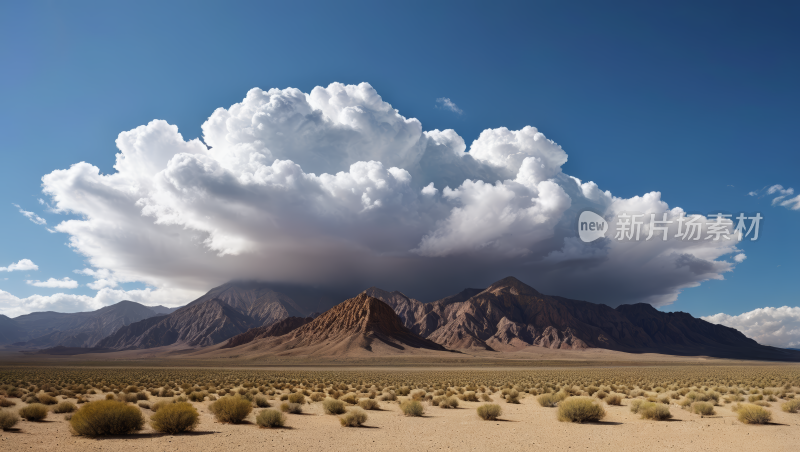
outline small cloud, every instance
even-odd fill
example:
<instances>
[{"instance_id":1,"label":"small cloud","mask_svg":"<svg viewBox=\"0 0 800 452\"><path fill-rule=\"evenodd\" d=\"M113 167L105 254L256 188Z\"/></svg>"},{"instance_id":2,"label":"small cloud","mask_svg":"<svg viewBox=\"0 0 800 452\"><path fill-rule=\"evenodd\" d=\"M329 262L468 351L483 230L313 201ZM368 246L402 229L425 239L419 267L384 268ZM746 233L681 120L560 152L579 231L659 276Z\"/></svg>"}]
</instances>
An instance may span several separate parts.
<instances>
[{"instance_id":1,"label":"small cloud","mask_svg":"<svg viewBox=\"0 0 800 452\"><path fill-rule=\"evenodd\" d=\"M38 270L38 266L29 259L23 259L15 263L13 263L6 267L0 267L0 271L10 272L15 271L27 271Z\"/></svg>"},{"instance_id":2,"label":"small cloud","mask_svg":"<svg viewBox=\"0 0 800 452\"><path fill-rule=\"evenodd\" d=\"M744 253L740 253L735 256L734 257L734 261L738 263L739 263L743 262L746 258L746 256Z\"/></svg>"},{"instance_id":3,"label":"small cloud","mask_svg":"<svg viewBox=\"0 0 800 452\"><path fill-rule=\"evenodd\" d=\"M747 194L750 196L756 196L759 194L755 191L752 191Z\"/></svg>"},{"instance_id":4,"label":"small cloud","mask_svg":"<svg viewBox=\"0 0 800 452\"><path fill-rule=\"evenodd\" d=\"M794 189L790 187L785 189L782 185L776 184L767 188L766 187L758 191L753 191L748 194L751 196L756 196L760 193L766 191L762 196L777 195L771 202L771 205L776 206L783 206L790 210L800 210L800 195L792 197L794 194Z\"/></svg>"},{"instance_id":5,"label":"small cloud","mask_svg":"<svg viewBox=\"0 0 800 452\"><path fill-rule=\"evenodd\" d=\"M443 97L436 99L437 107L438 108L449 110L458 114L463 114L463 110L461 109L453 102L448 98Z\"/></svg>"},{"instance_id":6,"label":"small cloud","mask_svg":"<svg viewBox=\"0 0 800 452\"><path fill-rule=\"evenodd\" d=\"M19 205L12 203L19 211L21 213L31 221L38 225L46 225L46 220L40 217L33 212L23 210Z\"/></svg>"},{"instance_id":7,"label":"small cloud","mask_svg":"<svg viewBox=\"0 0 800 452\"><path fill-rule=\"evenodd\" d=\"M78 287L78 282L70 279L69 277L65 277L64 279L58 280L54 278L50 278L46 281L31 280L27 280L26 283L35 287L52 288L69 289L73 289Z\"/></svg>"},{"instance_id":8,"label":"small cloud","mask_svg":"<svg viewBox=\"0 0 800 452\"><path fill-rule=\"evenodd\" d=\"M432 196L436 194L438 191L434 186L434 185L433 181L421 190L421 193L428 196Z\"/></svg>"}]
</instances>

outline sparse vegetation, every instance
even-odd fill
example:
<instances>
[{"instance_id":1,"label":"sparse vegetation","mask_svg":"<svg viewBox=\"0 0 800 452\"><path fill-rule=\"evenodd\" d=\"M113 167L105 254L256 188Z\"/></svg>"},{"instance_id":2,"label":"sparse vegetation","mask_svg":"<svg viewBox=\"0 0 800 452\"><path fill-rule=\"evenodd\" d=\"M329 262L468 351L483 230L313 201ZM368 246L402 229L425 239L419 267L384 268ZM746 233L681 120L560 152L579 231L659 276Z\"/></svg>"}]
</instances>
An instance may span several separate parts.
<instances>
[{"instance_id":1,"label":"sparse vegetation","mask_svg":"<svg viewBox=\"0 0 800 452\"><path fill-rule=\"evenodd\" d=\"M423 415L425 410L423 405L419 401L413 400L408 400L401 403L400 407L402 412L407 416L418 417Z\"/></svg>"},{"instance_id":2,"label":"sparse vegetation","mask_svg":"<svg viewBox=\"0 0 800 452\"><path fill-rule=\"evenodd\" d=\"M8 430L14 427L20 420L19 416L15 413L8 411L0 411L0 429L4 430Z\"/></svg>"},{"instance_id":3,"label":"sparse vegetation","mask_svg":"<svg viewBox=\"0 0 800 452\"><path fill-rule=\"evenodd\" d=\"M660 403L650 402L643 402L638 408L638 412L642 419L646 419L659 421L663 421L672 418L672 414L671 414L668 406Z\"/></svg>"},{"instance_id":4,"label":"sparse vegetation","mask_svg":"<svg viewBox=\"0 0 800 452\"><path fill-rule=\"evenodd\" d=\"M279 428L284 426L286 421L286 416L281 412L277 410L273 409L266 409L261 411L260 411L256 417L256 422L260 427L265 428Z\"/></svg>"},{"instance_id":5,"label":"sparse vegetation","mask_svg":"<svg viewBox=\"0 0 800 452\"><path fill-rule=\"evenodd\" d=\"M186 402L181 402L177 403L169 404L160 409L150 417L150 424L153 429L162 433L175 434L194 430L199 423L199 414L195 408L190 404Z\"/></svg>"},{"instance_id":6,"label":"sparse vegetation","mask_svg":"<svg viewBox=\"0 0 800 452\"><path fill-rule=\"evenodd\" d=\"M502 414L502 410L500 405L487 403L482 405L477 408L477 413L480 418L484 420L495 420Z\"/></svg>"},{"instance_id":7,"label":"sparse vegetation","mask_svg":"<svg viewBox=\"0 0 800 452\"><path fill-rule=\"evenodd\" d=\"M622 396L618 394L610 394L603 399L608 405L615 406L620 406L622 402Z\"/></svg>"},{"instance_id":8,"label":"sparse vegetation","mask_svg":"<svg viewBox=\"0 0 800 452\"><path fill-rule=\"evenodd\" d=\"M302 407L300 404L296 403L285 402L281 404L280 409L282 412L294 414L298 414L302 413Z\"/></svg>"},{"instance_id":9,"label":"sparse vegetation","mask_svg":"<svg viewBox=\"0 0 800 452\"><path fill-rule=\"evenodd\" d=\"M691 405L692 413L698 414L706 416L715 414L714 406L710 403L706 402L696 402Z\"/></svg>"},{"instance_id":10,"label":"sparse vegetation","mask_svg":"<svg viewBox=\"0 0 800 452\"><path fill-rule=\"evenodd\" d=\"M250 413L252 409L251 403L247 399L234 396L225 396L210 404L209 409L217 420L224 423L232 423L237 424L243 421Z\"/></svg>"},{"instance_id":11,"label":"sparse vegetation","mask_svg":"<svg viewBox=\"0 0 800 452\"><path fill-rule=\"evenodd\" d=\"M78 411L74 413L69 421L72 431L77 435L93 437L107 435L117 435L130 434L143 428L145 420L139 408L125 403L113 400L102 400L84 404Z\"/></svg>"},{"instance_id":12,"label":"sparse vegetation","mask_svg":"<svg viewBox=\"0 0 800 452\"><path fill-rule=\"evenodd\" d=\"M361 408L365 410L376 410L380 408L379 402L377 400L366 398L359 400L358 405Z\"/></svg>"},{"instance_id":13,"label":"sparse vegetation","mask_svg":"<svg viewBox=\"0 0 800 452\"><path fill-rule=\"evenodd\" d=\"M768 410L759 406L751 404L746 404L744 405L740 405L736 411L737 415L739 421L745 424L764 424L769 423L772 419L772 413Z\"/></svg>"},{"instance_id":14,"label":"sparse vegetation","mask_svg":"<svg viewBox=\"0 0 800 452\"><path fill-rule=\"evenodd\" d=\"M23 418L29 421L40 421L45 419L48 414L48 410L46 406L42 404L38 403L34 403L19 409L18 414Z\"/></svg>"},{"instance_id":15,"label":"sparse vegetation","mask_svg":"<svg viewBox=\"0 0 800 452\"><path fill-rule=\"evenodd\" d=\"M77 410L77 406L71 402L67 401L63 401L57 405L53 408L53 412L58 414L63 413L69 413L73 412Z\"/></svg>"},{"instance_id":16,"label":"sparse vegetation","mask_svg":"<svg viewBox=\"0 0 800 452\"><path fill-rule=\"evenodd\" d=\"M329 398L323 401L323 409L326 414L330 414L335 415L341 414L345 412L345 404L341 401L333 398Z\"/></svg>"},{"instance_id":17,"label":"sparse vegetation","mask_svg":"<svg viewBox=\"0 0 800 452\"><path fill-rule=\"evenodd\" d=\"M596 422L603 418L606 414L604 409L590 398L586 397L570 397L559 403L557 417L560 422L574 422L578 423L589 422Z\"/></svg>"},{"instance_id":18,"label":"sparse vegetation","mask_svg":"<svg viewBox=\"0 0 800 452\"><path fill-rule=\"evenodd\" d=\"M781 405L781 409L785 412L792 413L797 413L800 409L800 400L791 400L786 402Z\"/></svg>"},{"instance_id":19,"label":"sparse vegetation","mask_svg":"<svg viewBox=\"0 0 800 452\"><path fill-rule=\"evenodd\" d=\"M342 426L347 427L358 427L362 425L367 419L367 415L362 409L358 408L353 408L348 411L344 415L340 417L340 422Z\"/></svg>"}]
</instances>

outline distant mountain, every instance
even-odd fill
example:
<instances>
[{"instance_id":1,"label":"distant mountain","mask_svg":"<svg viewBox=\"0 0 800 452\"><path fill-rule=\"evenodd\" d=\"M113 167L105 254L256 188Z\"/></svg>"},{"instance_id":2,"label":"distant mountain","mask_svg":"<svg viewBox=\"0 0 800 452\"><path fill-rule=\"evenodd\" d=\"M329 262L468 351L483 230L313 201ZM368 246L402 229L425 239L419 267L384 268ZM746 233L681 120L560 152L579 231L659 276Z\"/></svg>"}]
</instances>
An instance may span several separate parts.
<instances>
[{"instance_id":1,"label":"distant mountain","mask_svg":"<svg viewBox=\"0 0 800 452\"><path fill-rule=\"evenodd\" d=\"M257 327L268 327L289 317L305 318L305 310L298 306L291 297L273 290L268 284L256 282L232 282L212 289L206 294L168 315L144 320L121 329L98 343L98 347L114 349L138 349L180 344L196 347L217 344Z\"/></svg>"},{"instance_id":2,"label":"distant mountain","mask_svg":"<svg viewBox=\"0 0 800 452\"><path fill-rule=\"evenodd\" d=\"M26 337L23 328L14 320L4 315L0 315L0 344L8 344L18 342Z\"/></svg>"},{"instance_id":3,"label":"distant mountain","mask_svg":"<svg viewBox=\"0 0 800 452\"><path fill-rule=\"evenodd\" d=\"M420 351L447 351L443 346L417 335L404 326L401 319L390 306L364 292L353 298L345 301L322 314L315 319L282 336L259 338L234 348L230 351L244 354L258 352L283 355L324 356L342 356L367 352L398 353Z\"/></svg>"},{"instance_id":4,"label":"distant mountain","mask_svg":"<svg viewBox=\"0 0 800 452\"><path fill-rule=\"evenodd\" d=\"M181 308L177 307L171 308L159 305L160 306L149 306L147 307L156 313L156 314L161 315L167 315Z\"/></svg>"},{"instance_id":5,"label":"distant mountain","mask_svg":"<svg viewBox=\"0 0 800 452\"><path fill-rule=\"evenodd\" d=\"M0 343L9 343L28 348L47 348L59 346L70 347L93 347L102 339L122 327L157 315L152 309L138 303L126 300L100 309L96 311L75 313L37 312L10 319L18 329L12 342L9 334L8 340L0 336Z\"/></svg>"},{"instance_id":6,"label":"distant mountain","mask_svg":"<svg viewBox=\"0 0 800 452\"><path fill-rule=\"evenodd\" d=\"M695 356L700 355L729 358L784 360L800 360L800 353L761 345L734 329L697 319L686 313L664 313L647 304L623 305L615 309L604 305L544 295L513 277L509 277L495 283L485 290L468 289L456 295L420 306L410 299L402 300L398 291L390 293L375 288L369 289L377 298L384 299L405 317L403 323L414 332L450 349L466 349L473 348L502 351L532 346L560 349L602 348L635 353L646 352Z\"/></svg>"}]
</instances>

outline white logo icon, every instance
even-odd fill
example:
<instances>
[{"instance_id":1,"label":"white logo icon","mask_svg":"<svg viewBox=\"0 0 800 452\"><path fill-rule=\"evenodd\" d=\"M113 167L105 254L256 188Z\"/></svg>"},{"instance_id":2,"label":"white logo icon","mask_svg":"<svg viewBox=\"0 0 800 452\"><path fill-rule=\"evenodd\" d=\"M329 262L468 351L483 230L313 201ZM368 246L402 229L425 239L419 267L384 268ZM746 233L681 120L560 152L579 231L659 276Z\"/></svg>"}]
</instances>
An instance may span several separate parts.
<instances>
[{"instance_id":1,"label":"white logo icon","mask_svg":"<svg viewBox=\"0 0 800 452\"><path fill-rule=\"evenodd\" d=\"M608 229L608 224L604 218L590 211L585 211L580 214L578 225L579 227L579 233L580 239L584 242L591 242L605 236L605 233Z\"/></svg>"}]
</instances>

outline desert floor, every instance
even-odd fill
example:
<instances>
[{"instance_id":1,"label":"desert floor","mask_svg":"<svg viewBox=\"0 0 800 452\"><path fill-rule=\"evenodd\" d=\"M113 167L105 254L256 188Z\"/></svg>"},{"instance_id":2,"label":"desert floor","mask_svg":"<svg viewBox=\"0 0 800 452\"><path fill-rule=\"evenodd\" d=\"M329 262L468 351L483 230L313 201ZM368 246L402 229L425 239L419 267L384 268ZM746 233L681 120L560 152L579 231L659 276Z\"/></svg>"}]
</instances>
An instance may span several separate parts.
<instances>
[{"instance_id":1,"label":"desert floor","mask_svg":"<svg viewBox=\"0 0 800 452\"><path fill-rule=\"evenodd\" d=\"M337 416L323 414L321 403L304 405L305 414L289 415L284 429L261 429L253 423L255 414L261 409L254 409L245 424L233 425L217 423L206 408L210 402L194 403L201 414L201 424L195 433L180 435L155 434L149 427L137 434L99 439L89 439L71 435L64 414L50 414L44 422L21 421L13 431L0 432L0 451L146 450L153 451L345 450L350 451L401 450L563 450L618 451L622 450L751 451L796 451L800 444L800 415L781 412L778 402L772 404L773 424L760 426L741 424L727 406L716 407L717 416L703 418L672 405L673 420L663 422L643 420L629 411L630 399L623 400L623 406L605 406L608 415L602 422L583 424L560 423L556 419L556 408L541 408L533 396L527 396L517 405L499 402L504 411L500 421L484 421L477 417L475 409L481 402L462 402L458 409L445 409L426 405L426 415L421 418L403 417L396 402L381 402L382 411L368 411L369 418L363 428L341 428ZM153 413L144 409L145 417Z\"/></svg>"}]
</instances>

